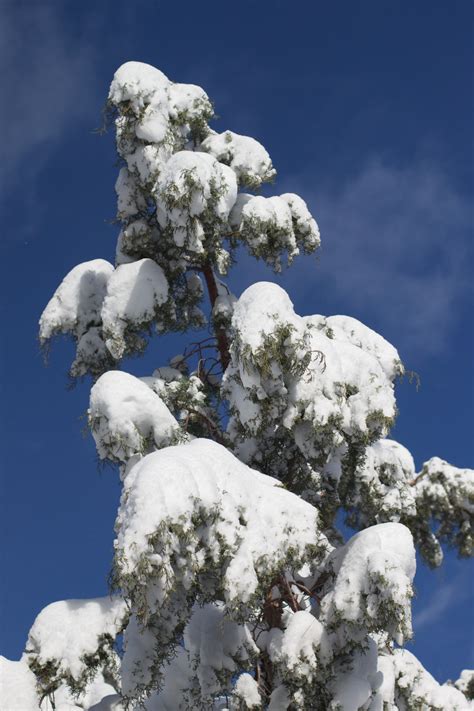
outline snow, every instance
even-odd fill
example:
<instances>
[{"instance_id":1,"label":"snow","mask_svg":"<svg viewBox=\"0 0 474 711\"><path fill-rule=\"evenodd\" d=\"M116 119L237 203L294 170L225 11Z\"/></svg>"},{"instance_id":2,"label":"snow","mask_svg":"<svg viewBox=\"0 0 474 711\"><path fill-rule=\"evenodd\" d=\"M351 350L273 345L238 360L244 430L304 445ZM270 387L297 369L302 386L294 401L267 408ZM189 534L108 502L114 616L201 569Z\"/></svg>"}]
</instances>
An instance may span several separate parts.
<instances>
[{"instance_id":1,"label":"snow","mask_svg":"<svg viewBox=\"0 0 474 711\"><path fill-rule=\"evenodd\" d=\"M113 271L113 266L108 262L102 259L97 259L79 264L70 271L63 280L41 315L40 322L40 341L44 343L58 333L68 333L73 335L78 339L86 333L91 326L98 326L101 322L100 314L108 283Z\"/></svg>"},{"instance_id":2,"label":"snow","mask_svg":"<svg viewBox=\"0 0 474 711\"><path fill-rule=\"evenodd\" d=\"M169 81L163 73L151 65L139 62L130 61L120 66L114 75L109 92L109 101L114 104L117 105L123 102L129 102L132 109L138 115L146 104L156 102L158 96L162 95L169 85Z\"/></svg>"},{"instance_id":3,"label":"snow","mask_svg":"<svg viewBox=\"0 0 474 711\"><path fill-rule=\"evenodd\" d=\"M58 666L57 675L69 675L78 680L88 670L83 655L94 655L102 644L101 639L102 635L110 635L114 640L122 626L126 611L125 601L118 598L106 597L86 600L69 600L52 603L42 610L37 617L29 633L26 649L27 655L42 667L50 662Z\"/></svg>"},{"instance_id":4,"label":"snow","mask_svg":"<svg viewBox=\"0 0 474 711\"><path fill-rule=\"evenodd\" d=\"M121 697L117 694L109 694L100 701L89 708L89 711L125 711L125 708L122 703Z\"/></svg>"},{"instance_id":5,"label":"snow","mask_svg":"<svg viewBox=\"0 0 474 711\"><path fill-rule=\"evenodd\" d=\"M148 711L188 711L196 701L195 694L197 690L197 685L189 665L189 659L185 649L182 647L178 647L174 656L169 663L165 665L163 673L164 680L158 693L152 693L145 703L144 708Z\"/></svg>"},{"instance_id":6,"label":"snow","mask_svg":"<svg viewBox=\"0 0 474 711\"><path fill-rule=\"evenodd\" d=\"M319 230L315 221L311 216L303 200L296 195L288 194L266 198L262 196L254 196L244 193L239 193L234 207L230 216L230 222L234 230L239 233L239 239L245 242L251 254L256 257L262 258L277 271L281 271L281 254L286 252L288 263L292 262L293 258L299 254L301 246L305 252L313 252L320 244Z\"/></svg>"},{"instance_id":7,"label":"snow","mask_svg":"<svg viewBox=\"0 0 474 711\"><path fill-rule=\"evenodd\" d=\"M434 457L423 465L421 472L415 477L413 491L416 502L417 515L413 522L413 527L416 532L421 551L431 565L440 565L443 559L442 541L456 548L462 556L472 556L473 546L474 506L474 470L454 467L438 457ZM437 522L433 533L430 523Z\"/></svg>"},{"instance_id":8,"label":"snow","mask_svg":"<svg viewBox=\"0 0 474 711\"><path fill-rule=\"evenodd\" d=\"M328 686L332 694L333 707L341 711L357 711L366 707L383 680L382 674L377 671L377 645L370 638L367 645L354 651L351 655L350 664L346 664L348 659L343 657L335 666L334 678L329 682ZM375 711L371 704L370 711Z\"/></svg>"},{"instance_id":9,"label":"snow","mask_svg":"<svg viewBox=\"0 0 474 711\"><path fill-rule=\"evenodd\" d=\"M117 694L109 694L101 699L99 702L90 707L88 711L125 711L125 708L122 703L121 697Z\"/></svg>"},{"instance_id":10,"label":"snow","mask_svg":"<svg viewBox=\"0 0 474 711\"><path fill-rule=\"evenodd\" d=\"M354 479L354 485L348 493L347 506L353 506L357 508L360 521L368 525L385 521L398 521L416 515L416 503L412 483L415 477L415 466L412 455L406 448L397 442L387 439L382 439L367 448L363 463L357 468ZM371 519L375 514L375 521Z\"/></svg>"},{"instance_id":11,"label":"snow","mask_svg":"<svg viewBox=\"0 0 474 711\"><path fill-rule=\"evenodd\" d=\"M233 678L238 671L249 664L249 655L258 651L252 639L248 628L233 621L227 614L223 602L201 605L194 605L190 619L185 629L182 644L177 646L171 659L163 665L159 694L151 696L145 708L159 711L167 709L186 709L190 707L188 702L191 697L196 706L199 698L202 708L212 708L214 699L225 691L231 692ZM156 638L149 628L141 629L135 617L132 617L126 630L124 642L125 652L122 663L122 687L125 694L133 694L136 687L144 688L152 683L154 676L153 666L156 655Z\"/></svg>"},{"instance_id":12,"label":"snow","mask_svg":"<svg viewBox=\"0 0 474 711\"><path fill-rule=\"evenodd\" d=\"M305 202L300 196L292 193L285 193L279 197L288 204L292 216L294 233L297 241L301 241L304 251L310 253L320 246L320 236L319 227L309 211Z\"/></svg>"},{"instance_id":13,"label":"snow","mask_svg":"<svg viewBox=\"0 0 474 711\"><path fill-rule=\"evenodd\" d=\"M320 645L325 634L323 626L310 612L302 610L290 615L287 627L283 630L276 628L272 629L261 643L265 645L272 662L285 670L285 674L289 673L296 679L304 677L311 682L318 665L316 653Z\"/></svg>"},{"instance_id":14,"label":"snow","mask_svg":"<svg viewBox=\"0 0 474 711\"><path fill-rule=\"evenodd\" d=\"M153 629L142 628L139 623L135 614L132 614L124 631L123 640L124 653L122 658L120 674L121 678L121 691L126 699L144 688L149 688L153 684L154 676L152 669L157 641Z\"/></svg>"},{"instance_id":15,"label":"snow","mask_svg":"<svg viewBox=\"0 0 474 711\"><path fill-rule=\"evenodd\" d=\"M417 475L412 455L400 444L388 439L383 439L366 448L364 458L355 468L349 480L343 506L350 512L348 519L350 525L358 528L386 521L400 521L410 528L425 560L432 566L439 566L443 559L442 542L446 542L456 547L462 555L470 555L472 551L472 527L474 523L474 471L467 469L459 469L436 457L425 463ZM346 452L342 448L333 459L331 466L335 478L341 476L342 462Z\"/></svg>"},{"instance_id":16,"label":"snow","mask_svg":"<svg viewBox=\"0 0 474 711\"><path fill-rule=\"evenodd\" d=\"M401 524L389 522L370 527L353 536L346 545L334 550L329 564L335 575L333 587L323 599L321 605L321 622L329 628L336 628L343 624L349 624L344 633L352 639L356 638L356 627L370 631L386 630L400 644L412 635L410 602L412 595L411 585L416 571L415 551L410 530Z\"/></svg>"},{"instance_id":17,"label":"snow","mask_svg":"<svg viewBox=\"0 0 474 711\"><path fill-rule=\"evenodd\" d=\"M223 392L229 399L232 410L228 431L238 446L239 455L249 452L252 461L259 465L263 452L270 450L273 436L286 437L308 461L319 461L322 455L327 457L345 442L367 443L367 439L385 434L396 413L393 379L402 368L396 350L381 337L367 329L364 335L360 322L344 317L344 328L331 329L331 320L320 316L302 317L295 314L292 303L285 291L273 283L261 282L248 287L234 306L232 321L231 363L224 376ZM354 338L353 331L358 332L359 338Z\"/></svg>"},{"instance_id":18,"label":"snow","mask_svg":"<svg viewBox=\"0 0 474 711\"><path fill-rule=\"evenodd\" d=\"M119 172L115 185L115 189L117 196L117 214L118 218L125 221L146 209L146 203L143 194L140 193L136 178L126 167L122 167Z\"/></svg>"},{"instance_id":19,"label":"snow","mask_svg":"<svg viewBox=\"0 0 474 711\"><path fill-rule=\"evenodd\" d=\"M325 568L326 582L322 590L320 603L294 613L288 609L283 614L281 627L258 633L258 646L268 653L273 665L274 695L270 708L287 709L290 705L310 709L320 697L320 685L324 687L331 700L330 708L337 708L343 711L357 711L365 707L377 694L384 677L377 667L378 652L376 643L367 633L381 628L401 640L401 635L409 635L411 584L415 571L415 553L410 533L403 525L388 523L369 528L351 538L345 546L335 549L326 561ZM383 643L387 649L387 636Z\"/></svg>"},{"instance_id":20,"label":"snow","mask_svg":"<svg viewBox=\"0 0 474 711\"><path fill-rule=\"evenodd\" d=\"M472 689L474 685L474 670L470 669L466 669L461 672L460 676L454 683L455 687L466 695L469 690L470 684Z\"/></svg>"},{"instance_id":21,"label":"snow","mask_svg":"<svg viewBox=\"0 0 474 711\"><path fill-rule=\"evenodd\" d=\"M197 374L186 375L175 368L167 367L161 367L153 372L153 375L140 378L141 381L159 395L175 416L183 425L183 439L190 423L201 419L201 426L203 421L199 414L211 421L218 420L215 411L209 406L206 385Z\"/></svg>"},{"instance_id":22,"label":"snow","mask_svg":"<svg viewBox=\"0 0 474 711\"><path fill-rule=\"evenodd\" d=\"M424 464L414 488L416 499L427 501L433 509L448 509L458 508L464 510L468 514L474 514L474 470L456 467L438 457L433 457Z\"/></svg>"},{"instance_id":23,"label":"snow","mask_svg":"<svg viewBox=\"0 0 474 711\"><path fill-rule=\"evenodd\" d=\"M136 176L140 184L145 187L154 185L163 166L171 156L172 152L169 146L165 144L164 146L148 145L140 145L132 152L127 155L126 159L129 172ZM131 213L135 214L136 210Z\"/></svg>"},{"instance_id":24,"label":"snow","mask_svg":"<svg viewBox=\"0 0 474 711\"><path fill-rule=\"evenodd\" d=\"M224 603L218 602L201 606L195 605L192 610L191 617L185 629L183 643L176 647L173 658L164 664L159 693L151 695L146 705L147 709L159 711L195 708L215 708L214 701L223 693L232 691L234 677L242 667L249 666L249 654L255 653L257 649L246 626L237 624L226 613ZM137 670L134 663L140 659L140 670L153 667L153 658L156 654L153 636L148 629L141 630L133 619L126 633L125 653L122 667L124 675L126 693L133 691L134 685L147 683L151 678Z\"/></svg>"},{"instance_id":25,"label":"snow","mask_svg":"<svg viewBox=\"0 0 474 711\"><path fill-rule=\"evenodd\" d=\"M286 711L290 705L291 701L288 690L286 686L281 684L274 688L271 694L270 698L270 702L268 707L268 711Z\"/></svg>"},{"instance_id":26,"label":"snow","mask_svg":"<svg viewBox=\"0 0 474 711\"><path fill-rule=\"evenodd\" d=\"M38 697L36 691L36 680L34 674L29 668L27 655L23 655L19 661L11 661L0 655L0 708L6 711L41 711Z\"/></svg>"},{"instance_id":27,"label":"snow","mask_svg":"<svg viewBox=\"0 0 474 711\"><path fill-rule=\"evenodd\" d=\"M145 209L144 192L140 191L131 173L137 178L141 187L149 191L163 166L171 157L173 153L187 147L189 133L194 140L208 134L207 120L213 116L212 104L202 88L189 84L173 84L159 71L149 65L137 62L129 62L119 68L114 77L109 91L109 103L118 109L119 114L116 119L117 151L126 160L129 172L122 168L117 185L119 218L125 220Z\"/></svg>"},{"instance_id":28,"label":"snow","mask_svg":"<svg viewBox=\"0 0 474 711\"><path fill-rule=\"evenodd\" d=\"M190 443L167 448L146 456L133 466L126 477L117 521L116 564L119 583L143 620L150 619L156 632L155 644L162 654L175 635L173 627L186 619L186 607L193 600L221 596L228 609L237 615L264 595L263 582L287 565L300 566L303 560L312 564L329 550L327 541L318 531L318 513L313 507L280 487L277 481L245 466L222 446L209 440L197 439Z\"/></svg>"},{"instance_id":29,"label":"snow","mask_svg":"<svg viewBox=\"0 0 474 711\"><path fill-rule=\"evenodd\" d=\"M287 251L289 263L299 252L292 226L291 212L287 204L278 196L268 198L244 194L240 194L230 218L233 229L240 233L240 237L246 244L250 252L253 256L265 259L276 271L280 271L281 252Z\"/></svg>"},{"instance_id":30,"label":"snow","mask_svg":"<svg viewBox=\"0 0 474 711\"><path fill-rule=\"evenodd\" d=\"M186 123L211 117L213 113L212 105L205 91L200 87L192 84L174 83L169 87L170 107L170 113L173 119L177 121L184 120Z\"/></svg>"},{"instance_id":31,"label":"snow","mask_svg":"<svg viewBox=\"0 0 474 711\"><path fill-rule=\"evenodd\" d=\"M139 379L127 373L116 371L108 371L102 375L92 388L90 396L89 421L99 457L103 459L108 458L114 461L125 462L136 453L145 453L150 448L167 446L177 435L179 426L168 408L159 396Z\"/></svg>"},{"instance_id":32,"label":"snow","mask_svg":"<svg viewBox=\"0 0 474 711\"><path fill-rule=\"evenodd\" d=\"M158 221L162 228L171 228L176 246L185 248L200 254L203 250L204 230L202 220L220 223L225 223L237 196L237 187L235 174L231 169L215 160L211 155L202 152L180 151L173 155L163 168L159 176L155 190Z\"/></svg>"},{"instance_id":33,"label":"snow","mask_svg":"<svg viewBox=\"0 0 474 711\"><path fill-rule=\"evenodd\" d=\"M245 625L240 625L230 619L222 602L217 602L200 607L195 604L190 621L185 630L184 639L184 645L189 655L190 667L196 670L196 676L199 682L201 694L204 698L211 698L222 690L221 678L225 673L230 687L231 676L236 674L242 666L248 662L250 655L254 655L259 651L253 641L249 627Z\"/></svg>"},{"instance_id":34,"label":"snow","mask_svg":"<svg viewBox=\"0 0 474 711\"><path fill-rule=\"evenodd\" d=\"M212 316L213 322L216 327L222 327L227 330L230 324L234 306L237 300L236 296L232 294L226 284L218 280L216 282L218 295L214 303L212 310Z\"/></svg>"},{"instance_id":35,"label":"snow","mask_svg":"<svg viewBox=\"0 0 474 711\"><path fill-rule=\"evenodd\" d=\"M156 93L153 99L154 103L147 106L142 113L141 117L136 126L136 133L137 137L145 141L156 143L160 143L164 141L167 134L169 122L168 95L164 91L161 97L160 95L159 103L157 103Z\"/></svg>"},{"instance_id":36,"label":"snow","mask_svg":"<svg viewBox=\"0 0 474 711\"><path fill-rule=\"evenodd\" d=\"M70 373L72 377L82 377L88 372L96 373L101 372L114 365L113 359L104 342L101 329L97 327L91 327L78 341L76 349L76 355L70 369Z\"/></svg>"},{"instance_id":37,"label":"snow","mask_svg":"<svg viewBox=\"0 0 474 711\"><path fill-rule=\"evenodd\" d=\"M236 683L234 691L235 695L240 699L245 702L246 708L250 709L255 708L261 708L262 700L258 689L258 685L255 679L249 673L242 673L239 677Z\"/></svg>"},{"instance_id":38,"label":"snow","mask_svg":"<svg viewBox=\"0 0 474 711\"><path fill-rule=\"evenodd\" d=\"M161 366L154 371L151 377L143 378L159 395L166 390L166 385L183 379L184 375L183 371L176 367L166 366Z\"/></svg>"},{"instance_id":39,"label":"snow","mask_svg":"<svg viewBox=\"0 0 474 711\"><path fill-rule=\"evenodd\" d=\"M468 711L474 707L459 690L449 684L440 685L423 667L419 661L408 650L396 649L389 655L379 657L379 666L383 673L384 680L380 690L380 696L385 708L389 711L395 711L400 708L413 708L458 711Z\"/></svg>"},{"instance_id":40,"label":"snow","mask_svg":"<svg viewBox=\"0 0 474 711\"><path fill-rule=\"evenodd\" d=\"M401 375L403 371L397 350L379 334L375 332L364 324L352 317L337 315L326 318L324 327L333 332L333 338L337 341L346 341L372 355L378 362L387 377L392 378ZM313 318L317 319L322 317L310 317L306 319L308 323L311 323Z\"/></svg>"},{"instance_id":41,"label":"snow","mask_svg":"<svg viewBox=\"0 0 474 711\"><path fill-rule=\"evenodd\" d=\"M229 293L230 294L222 294L217 297L214 303L212 314L214 323L229 323L231 319L234 305L237 299L234 295Z\"/></svg>"},{"instance_id":42,"label":"snow","mask_svg":"<svg viewBox=\"0 0 474 711\"><path fill-rule=\"evenodd\" d=\"M415 466L413 458L410 452L402 445L394 440L386 439L382 439L372 445L367 451L371 453L374 462L373 467L378 468L382 467L390 469L394 476L395 480L405 481L409 482L415 477Z\"/></svg>"},{"instance_id":43,"label":"snow","mask_svg":"<svg viewBox=\"0 0 474 711\"><path fill-rule=\"evenodd\" d=\"M263 346L265 337L274 333L276 323L290 323L296 319L291 299L285 291L274 283L266 282L258 282L245 290L240 297L234 308L232 324L234 332L238 335L244 345L254 352Z\"/></svg>"},{"instance_id":44,"label":"snow","mask_svg":"<svg viewBox=\"0 0 474 711\"><path fill-rule=\"evenodd\" d=\"M118 236L116 251L116 265L132 263L145 256L144 251L148 257L153 253L156 254L159 250L159 234L156 226L152 226L146 221L141 219L135 220L123 227Z\"/></svg>"},{"instance_id":45,"label":"snow","mask_svg":"<svg viewBox=\"0 0 474 711\"><path fill-rule=\"evenodd\" d=\"M132 574L144 556L156 573L163 572L156 586L156 604L164 602L174 579L190 590L196 573L205 563L204 552L221 570L223 591L228 602L248 602L258 589L260 574L279 567L288 557L303 558L309 548L322 544L317 528L317 512L313 507L281 488L278 481L252 470L240 462L222 446L210 440L199 439L189 443L167 448L149 455L135 465L126 479L118 519L117 550L121 559L122 574ZM171 528L160 542L160 554L150 550L149 537L162 526L182 525L190 539L183 556L193 555L195 574L181 565L174 570L169 546L174 538ZM203 530L197 534L191 520L194 512L204 516ZM221 560L223 549L233 552L230 560ZM178 496L174 483L177 479L180 483ZM286 526L282 526L282 520L288 521Z\"/></svg>"},{"instance_id":46,"label":"snow","mask_svg":"<svg viewBox=\"0 0 474 711\"><path fill-rule=\"evenodd\" d=\"M133 331L141 330L150 324L158 316L159 308L168 300L168 283L161 267L151 259L145 258L135 262L118 266L110 278L101 312L105 342L109 351L116 360L122 357L126 349L126 333L129 328Z\"/></svg>"},{"instance_id":47,"label":"snow","mask_svg":"<svg viewBox=\"0 0 474 711\"><path fill-rule=\"evenodd\" d=\"M113 686L105 681L100 669L85 687L84 691L79 693L73 693L65 682L52 692L51 699L48 695L41 703L41 711L76 711L92 708L105 697L116 696L116 691ZM118 706L117 711L123 711ZM54 708L52 703L54 698Z\"/></svg>"},{"instance_id":48,"label":"snow","mask_svg":"<svg viewBox=\"0 0 474 711\"><path fill-rule=\"evenodd\" d=\"M275 176L276 172L272 165L271 159L264 147L257 141L250 137L240 135L228 130L221 134L211 134L201 143L201 150L208 152L221 162L232 167L240 183L255 188L259 187L262 183L270 180Z\"/></svg>"}]
</instances>

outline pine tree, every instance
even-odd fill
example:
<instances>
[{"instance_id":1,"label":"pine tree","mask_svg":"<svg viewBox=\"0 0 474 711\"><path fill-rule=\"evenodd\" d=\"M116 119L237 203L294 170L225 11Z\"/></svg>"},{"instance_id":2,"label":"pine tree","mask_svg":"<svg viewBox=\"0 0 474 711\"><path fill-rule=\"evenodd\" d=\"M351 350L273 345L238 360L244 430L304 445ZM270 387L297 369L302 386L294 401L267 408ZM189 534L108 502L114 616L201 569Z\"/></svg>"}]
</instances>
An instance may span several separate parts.
<instances>
[{"instance_id":1,"label":"pine tree","mask_svg":"<svg viewBox=\"0 0 474 711\"><path fill-rule=\"evenodd\" d=\"M123 488L117 519L111 596L102 599L65 601L47 606L34 621L21 662L1 661L4 710L70 709L174 711L180 709L365 710L471 708L474 675L465 669L457 683L438 684L403 644L411 635L411 603L416 547L431 567L442 564L444 543L457 549L461 556L471 556L474 501L473 471L455 468L435 456L417 472L410 452L387 437L396 415L394 383L405 372L395 347L353 317L298 316L287 293L273 282L255 283L237 299L224 281L241 247L277 272L302 252L312 254L320 245L319 230L304 201L294 193L265 198L258 189L276 176L268 151L253 138L209 128L214 107L198 86L174 83L152 66L129 61L115 73L107 101L107 121L115 124L120 170L116 185L120 229L114 266L103 259L79 264L65 277L40 318L40 340L45 347L56 334L69 334L77 344L70 372L71 379L93 376L88 420L100 459L116 464ZM211 336L195 338L185 351L144 379L119 370L123 357L143 352L152 333L201 331L208 321L202 309L209 302ZM357 531L346 543L340 530L343 521Z\"/></svg>"}]
</instances>

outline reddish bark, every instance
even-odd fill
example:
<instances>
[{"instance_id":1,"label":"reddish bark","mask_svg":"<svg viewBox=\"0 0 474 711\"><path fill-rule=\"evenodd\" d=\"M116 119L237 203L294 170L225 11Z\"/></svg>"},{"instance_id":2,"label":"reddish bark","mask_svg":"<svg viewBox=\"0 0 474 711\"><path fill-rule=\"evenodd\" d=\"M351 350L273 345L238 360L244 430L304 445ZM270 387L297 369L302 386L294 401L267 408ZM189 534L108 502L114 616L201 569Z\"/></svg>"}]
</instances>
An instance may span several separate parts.
<instances>
[{"instance_id":1,"label":"reddish bark","mask_svg":"<svg viewBox=\"0 0 474 711\"><path fill-rule=\"evenodd\" d=\"M229 346L228 337L223 328L216 328L216 335L221 364L224 372L230 362ZM207 264L203 266L202 270L206 283L209 295L211 306L213 308L218 295L217 283L211 265Z\"/></svg>"}]
</instances>

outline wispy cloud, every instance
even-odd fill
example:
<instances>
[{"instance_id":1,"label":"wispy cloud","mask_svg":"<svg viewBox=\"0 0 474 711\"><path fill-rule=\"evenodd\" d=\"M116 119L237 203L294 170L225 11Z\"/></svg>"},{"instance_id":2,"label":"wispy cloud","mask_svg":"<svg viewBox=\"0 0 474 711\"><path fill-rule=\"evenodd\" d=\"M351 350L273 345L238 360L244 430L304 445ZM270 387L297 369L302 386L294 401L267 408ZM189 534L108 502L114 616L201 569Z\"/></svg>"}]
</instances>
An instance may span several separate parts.
<instances>
[{"instance_id":1,"label":"wispy cloud","mask_svg":"<svg viewBox=\"0 0 474 711\"><path fill-rule=\"evenodd\" d=\"M464 571L458 574L452 582L446 584L434 586L434 590L428 603L425 607L415 614L413 621L413 625L415 633L424 627L438 621L442 616L454 603L459 604L465 601L471 596L472 590L472 581L469 572Z\"/></svg>"},{"instance_id":2,"label":"wispy cloud","mask_svg":"<svg viewBox=\"0 0 474 711\"><path fill-rule=\"evenodd\" d=\"M402 338L405 351L428 354L441 350L448 339L457 304L470 288L469 255L472 221L470 206L466 197L458 193L441 170L420 162L405 168L393 167L375 158L363 168L360 173L339 188L322 190L310 203L320 224L323 238L323 247L318 268L310 267L318 282L341 299L370 315L375 326L383 324L385 332ZM302 269L294 272L293 283L297 289L302 280Z\"/></svg>"},{"instance_id":3,"label":"wispy cloud","mask_svg":"<svg viewBox=\"0 0 474 711\"><path fill-rule=\"evenodd\" d=\"M441 616L451 605L454 600L459 598L459 583L450 583L437 592L426 607L414 617L413 624L415 631L438 620Z\"/></svg>"},{"instance_id":4,"label":"wispy cloud","mask_svg":"<svg viewBox=\"0 0 474 711\"><path fill-rule=\"evenodd\" d=\"M80 120L90 111L91 103L97 100L93 69L97 53L89 36L71 36L71 31L66 29L60 6L51 2L34 3L18 1L2 3L0 30L0 61L2 68L2 113L0 118L1 144L0 177L5 189L12 186L21 177L22 181L37 174L45 157L40 150L62 135L72 121ZM94 37L92 23L90 37Z\"/></svg>"}]
</instances>

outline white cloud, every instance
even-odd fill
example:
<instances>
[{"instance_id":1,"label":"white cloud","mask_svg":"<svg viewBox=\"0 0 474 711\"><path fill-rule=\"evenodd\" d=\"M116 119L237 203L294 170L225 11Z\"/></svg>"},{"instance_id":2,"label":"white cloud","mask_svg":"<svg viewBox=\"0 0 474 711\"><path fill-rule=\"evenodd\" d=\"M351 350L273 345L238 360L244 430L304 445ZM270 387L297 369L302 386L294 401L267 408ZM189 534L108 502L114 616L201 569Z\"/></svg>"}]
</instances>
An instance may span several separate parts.
<instances>
[{"instance_id":1,"label":"white cloud","mask_svg":"<svg viewBox=\"0 0 474 711\"><path fill-rule=\"evenodd\" d=\"M463 603L471 596L472 590L472 579L469 570L464 569L458 574L452 582L446 584L435 578L433 581L433 592L426 606L414 615L413 624L415 633L424 627L437 621L455 604L459 604ZM459 565L466 565L464 561Z\"/></svg>"},{"instance_id":2,"label":"white cloud","mask_svg":"<svg viewBox=\"0 0 474 711\"><path fill-rule=\"evenodd\" d=\"M456 191L441 171L420 163L407 168L396 168L374 159L356 176L338 189L320 191L315 199L309 202L321 227L323 243L320 260L317 267L305 261L288 281L296 288L307 279L311 268L312 279L343 301L370 316L373 326L384 330L402 350L402 355L417 353L429 354L441 350L446 344L452 325L456 320L456 306L470 287L468 256L471 222L469 201Z\"/></svg>"},{"instance_id":3,"label":"white cloud","mask_svg":"<svg viewBox=\"0 0 474 711\"><path fill-rule=\"evenodd\" d=\"M20 2L2 4L0 31L0 61L2 68L2 112L0 120L1 142L0 180L5 183L5 188L12 187L21 175L22 180L36 175L46 157L37 151L62 135L72 121L80 120L89 113L93 104L97 99L97 88L94 84L94 67L96 52L90 39L94 37L93 23L89 24L90 37L82 36L72 37L66 28L57 5L47 2L36 3Z\"/></svg>"},{"instance_id":4,"label":"white cloud","mask_svg":"<svg viewBox=\"0 0 474 711\"><path fill-rule=\"evenodd\" d=\"M415 631L419 630L423 627L437 621L441 616L451 605L454 600L459 598L459 582L445 585L432 598L428 605L414 616L413 624Z\"/></svg>"}]
</instances>

